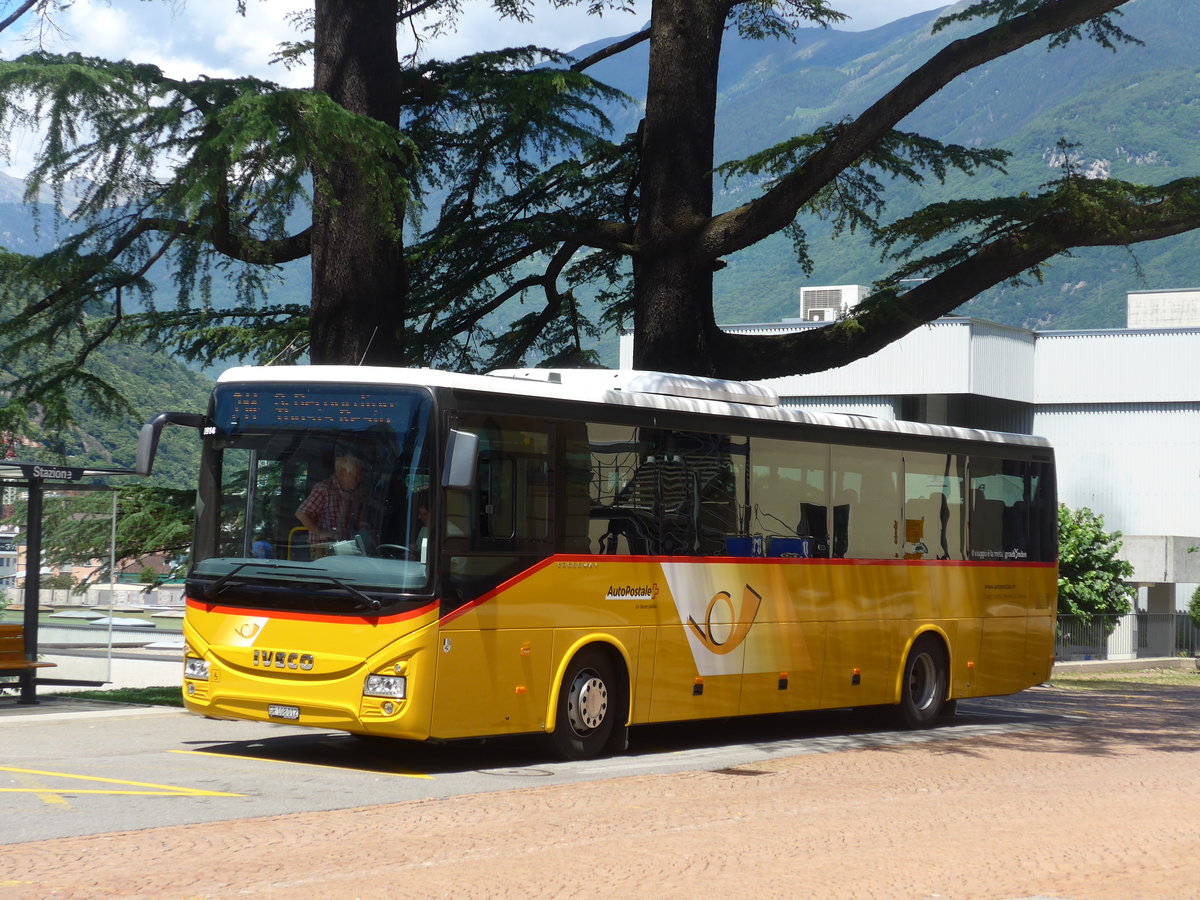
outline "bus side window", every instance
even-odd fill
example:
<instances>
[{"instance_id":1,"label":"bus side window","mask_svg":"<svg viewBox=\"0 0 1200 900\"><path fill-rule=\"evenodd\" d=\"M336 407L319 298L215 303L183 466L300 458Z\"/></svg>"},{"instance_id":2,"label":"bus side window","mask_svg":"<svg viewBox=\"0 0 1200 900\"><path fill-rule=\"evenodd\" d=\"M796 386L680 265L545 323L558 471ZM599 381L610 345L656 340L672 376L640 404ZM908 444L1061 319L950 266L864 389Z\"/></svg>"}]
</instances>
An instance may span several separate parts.
<instances>
[{"instance_id":1,"label":"bus side window","mask_svg":"<svg viewBox=\"0 0 1200 900\"><path fill-rule=\"evenodd\" d=\"M1054 467L1050 462L1035 461L1028 464L1028 492L1030 507L1030 534L1029 549L1030 559L1035 561L1052 562L1058 558L1058 511Z\"/></svg>"},{"instance_id":2,"label":"bus side window","mask_svg":"<svg viewBox=\"0 0 1200 900\"><path fill-rule=\"evenodd\" d=\"M834 555L847 558L884 559L899 558L903 540L902 503L900 487L901 457L898 451L860 447L834 446L832 450L832 464L834 495Z\"/></svg>"},{"instance_id":3,"label":"bus side window","mask_svg":"<svg viewBox=\"0 0 1200 900\"><path fill-rule=\"evenodd\" d=\"M747 530L747 467L749 452L747 438L724 434L686 433L678 436L682 455L695 480L695 532L694 551L700 555L717 555L725 552L727 538L744 536Z\"/></svg>"},{"instance_id":4,"label":"bus side window","mask_svg":"<svg viewBox=\"0 0 1200 900\"><path fill-rule=\"evenodd\" d=\"M971 510L969 545L971 559L1000 559L1050 562L1057 558L1057 514L1053 468L1050 462L996 459L972 456L970 460Z\"/></svg>"},{"instance_id":5,"label":"bus side window","mask_svg":"<svg viewBox=\"0 0 1200 900\"><path fill-rule=\"evenodd\" d=\"M750 488L751 520L747 530L764 536L766 555L780 557L802 556L825 557L830 556L830 502L828 486L829 446L824 444L754 437L751 446L752 473Z\"/></svg>"},{"instance_id":6,"label":"bus side window","mask_svg":"<svg viewBox=\"0 0 1200 900\"><path fill-rule=\"evenodd\" d=\"M589 491L589 546L598 554L640 555L652 552L651 545L657 543L657 532L653 515L653 482L645 463L649 451L641 445L636 428L631 426L587 423L587 438L590 464Z\"/></svg>"},{"instance_id":7,"label":"bus side window","mask_svg":"<svg viewBox=\"0 0 1200 900\"><path fill-rule=\"evenodd\" d=\"M560 424L560 444L563 448L565 476L562 480L564 509L561 552L575 554L591 553L596 544L590 540L590 521L592 472L586 425L581 422L565 422Z\"/></svg>"},{"instance_id":8,"label":"bus side window","mask_svg":"<svg viewBox=\"0 0 1200 900\"><path fill-rule=\"evenodd\" d=\"M722 434L679 432L657 428L588 424L588 441L591 465L589 542L597 553L643 555L717 555L725 552L726 539L745 532L748 446L746 439Z\"/></svg>"},{"instance_id":9,"label":"bus side window","mask_svg":"<svg viewBox=\"0 0 1200 900\"><path fill-rule=\"evenodd\" d=\"M969 525L969 551L971 559L987 559L992 552L1000 553L1003 545L1003 525L1005 506L1002 500L989 498L984 488L972 479L973 483L977 485L971 489L971 499Z\"/></svg>"},{"instance_id":10,"label":"bus side window","mask_svg":"<svg viewBox=\"0 0 1200 900\"><path fill-rule=\"evenodd\" d=\"M904 454L904 557L911 558L960 560L964 558L965 525L963 511L963 487L965 459L957 454L909 453Z\"/></svg>"},{"instance_id":11,"label":"bus side window","mask_svg":"<svg viewBox=\"0 0 1200 900\"><path fill-rule=\"evenodd\" d=\"M515 417L501 419L490 416L483 420L464 416L463 423L479 435L477 468L473 487L467 491L450 489L447 516L447 526L456 525L469 536L471 551L503 550L527 553L553 553L553 428L544 423Z\"/></svg>"}]
</instances>

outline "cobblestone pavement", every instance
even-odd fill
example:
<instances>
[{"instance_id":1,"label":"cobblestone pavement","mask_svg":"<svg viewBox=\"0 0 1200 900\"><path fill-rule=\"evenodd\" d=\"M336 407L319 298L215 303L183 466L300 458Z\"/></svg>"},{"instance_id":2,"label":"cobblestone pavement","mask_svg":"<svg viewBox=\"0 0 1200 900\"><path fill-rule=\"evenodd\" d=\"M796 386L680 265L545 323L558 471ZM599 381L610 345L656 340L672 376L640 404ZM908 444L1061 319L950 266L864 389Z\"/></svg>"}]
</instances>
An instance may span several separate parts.
<instances>
[{"instance_id":1,"label":"cobblestone pavement","mask_svg":"<svg viewBox=\"0 0 1200 900\"><path fill-rule=\"evenodd\" d=\"M729 770L639 777L371 807L43 841L0 847L0 895L11 900L54 898L567 897L948 898L1106 900L1200 898L1200 831L1195 814L1196 775L1200 770L1200 688L1120 685L1098 693L1042 687L1013 699L1073 717L1019 732L799 756Z\"/></svg>"}]
</instances>

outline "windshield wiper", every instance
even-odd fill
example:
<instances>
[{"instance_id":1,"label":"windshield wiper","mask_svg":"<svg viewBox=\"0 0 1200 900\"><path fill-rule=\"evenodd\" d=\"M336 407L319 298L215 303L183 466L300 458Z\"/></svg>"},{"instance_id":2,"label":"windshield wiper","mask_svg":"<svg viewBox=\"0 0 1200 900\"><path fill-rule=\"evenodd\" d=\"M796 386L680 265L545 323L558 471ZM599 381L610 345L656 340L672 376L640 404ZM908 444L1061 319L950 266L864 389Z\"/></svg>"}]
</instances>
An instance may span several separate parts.
<instances>
[{"instance_id":1,"label":"windshield wiper","mask_svg":"<svg viewBox=\"0 0 1200 900\"><path fill-rule=\"evenodd\" d=\"M306 577L313 579L324 579L340 587L352 595L360 599L363 605L372 610L377 610L381 608L382 602L351 585L331 575L330 574L310 574Z\"/></svg>"},{"instance_id":2,"label":"windshield wiper","mask_svg":"<svg viewBox=\"0 0 1200 900\"><path fill-rule=\"evenodd\" d=\"M234 566L231 570L220 577L207 589L206 594L217 595L224 591L233 577L244 568L252 565L265 567L275 570L281 569L299 571L307 571L306 567L276 563L268 561L247 561Z\"/></svg>"},{"instance_id":3,"label":"windshield wiper","mask_svg":"<svg viewBox=\"0 0 1200 900\"><path fill-rule=\"evenodd\" d=\"M281 570L304 573L305 580L325 580L337 586L359 600L362 605L371 610L379 610L382 606L382 601L331 575L314 572L307 566L299 565L290 565L260 561L248 561L237 565L214 582L206 592L206 596L216 596L228 588L234 575L248 566L256 566L268 568L273 573Z\"/></svg>"}]
</instances>

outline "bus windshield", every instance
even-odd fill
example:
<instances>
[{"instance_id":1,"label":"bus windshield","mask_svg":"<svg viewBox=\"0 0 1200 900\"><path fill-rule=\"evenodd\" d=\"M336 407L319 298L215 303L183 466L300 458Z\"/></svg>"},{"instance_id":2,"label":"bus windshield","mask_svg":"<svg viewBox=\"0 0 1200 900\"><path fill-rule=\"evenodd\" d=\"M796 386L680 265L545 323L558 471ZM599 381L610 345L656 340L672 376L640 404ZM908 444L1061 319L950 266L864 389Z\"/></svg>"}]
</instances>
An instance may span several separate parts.
<instances>
[{"instance_id":1,"label":"bus windshield","mask_svg":"<svg viewBox=\"0 0 1200 900\"><path fill-rule=\"evenodd\" d=\"M398 602L405 594L426 591L430 582L427 490L430 482L432 400L422 389L329 385L219 385L213 396L198 498L197 527L190 577L193 597L212 602L359 614Z\"/></svg>"}]
</instances>

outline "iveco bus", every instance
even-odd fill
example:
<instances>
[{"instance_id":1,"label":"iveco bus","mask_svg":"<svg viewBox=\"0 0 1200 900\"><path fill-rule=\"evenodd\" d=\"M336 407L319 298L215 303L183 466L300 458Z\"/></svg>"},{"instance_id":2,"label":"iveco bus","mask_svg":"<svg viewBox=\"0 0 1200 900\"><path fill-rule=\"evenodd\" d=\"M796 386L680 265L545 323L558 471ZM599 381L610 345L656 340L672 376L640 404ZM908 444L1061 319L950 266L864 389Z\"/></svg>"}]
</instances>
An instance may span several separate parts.
<instances>
[{"instance_id":1,"label":"iveco bus","mask_svg":"<svg viewBox=\"0 0 1200 900\"><path fill-rule=\"evenodd\" d=\"M186 587L184 698L188 709L207 716L259 720L420 741L545 732L565 757L584 758L623 747L630 725L826 708L892 705L902 725L926 727L964 698L1011 693L1047 679L1052 663L1056 597L1056 502L1053 450L1040 438L851 416L820 415L786 407L767 388L734 382L630 371L511 370L474 377L432 370L313 366L233 369L220 376L205 415L165 413L143 429L139 467L148 472L161 428L169 422L195 426L204 440L194 542Z\"/></svg>"}]
</instances>

